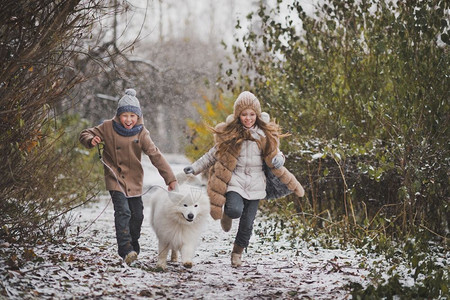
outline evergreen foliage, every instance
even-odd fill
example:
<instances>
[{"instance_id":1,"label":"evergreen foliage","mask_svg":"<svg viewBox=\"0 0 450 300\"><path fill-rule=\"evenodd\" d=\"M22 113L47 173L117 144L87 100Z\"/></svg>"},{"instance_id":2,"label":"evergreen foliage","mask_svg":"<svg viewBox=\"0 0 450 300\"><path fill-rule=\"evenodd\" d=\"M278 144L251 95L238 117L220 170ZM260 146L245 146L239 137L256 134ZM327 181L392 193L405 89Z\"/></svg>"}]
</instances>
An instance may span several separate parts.
<instances>
[{"instance_id":1,"label":"evergreen foliage","mask_svg":"<svg viewBox=\"0 0 450 300\"><path fill-rule=\"evenodd\" d=\"M364 234L384 232L393 237L413 234L425 229L442 241L448 240L450 216L448 181L450 168L449 137L449 73L450 66L449 43L449 5L444 1L399 1L395 3L384 1L330 1L322 4L314 17L307 16L298 0L286 6L282 0L273 10L261 5L256 14L249 14L247 18L253 22L249 32L241 40L243 47L233 46L234 58L239 70L228 69L220 80L231 90L250 89L260 97L264 106L292 136L283 144L288 166L307 187L307 198L314 216L326 215L327 221L315 222L320 228L343 221L345 228L359 238L356 230L363 229ZM305 204L294 199L294 212L303 212ZM279 16L285 7L289 13L283 20Z\"/></svg>"},{"instance_id":2,"label":"evergreen foliage","mask_svg":"<svg viewBox=\"0 0 450 300\"><path fill-rule=\"evenodd\" d=\"M240 41L243 47L233 46L233 56L230 60L238 66L226 70L220 80L224 90L230 90L236 94L245 89L256 93L265 107L292 136L282 142L282 149L287 157L287 166L305 186L306 200L292 196L265 204L265 208L279 212L275 225L283 227L287 219L290 225L287 230L291 235L322 242L324 246L346 245L350 241L369 253L373 251L383 252L395 262L398 255L395 244L405 249L404 259L410 261L417 280L413 287L405 287L399 281L398 274L392 270L392 277L364 290L357 286L350 286L356 299L402 296L409 297L440 297L448 295L449 266L425 258L435 252L444 257L448 248L450 217L449 189L450 167L449 121L450 77L450 8L448 2L436 0L428 1L344 1L332 0L321 3L315 16L307 16L299 1L289 2L280 0L274 9L269 9L262 4L257 12L247 16L252 25ZM280 16L286 8L289 13L282 20Z\"/></svg>"}]
</instances>

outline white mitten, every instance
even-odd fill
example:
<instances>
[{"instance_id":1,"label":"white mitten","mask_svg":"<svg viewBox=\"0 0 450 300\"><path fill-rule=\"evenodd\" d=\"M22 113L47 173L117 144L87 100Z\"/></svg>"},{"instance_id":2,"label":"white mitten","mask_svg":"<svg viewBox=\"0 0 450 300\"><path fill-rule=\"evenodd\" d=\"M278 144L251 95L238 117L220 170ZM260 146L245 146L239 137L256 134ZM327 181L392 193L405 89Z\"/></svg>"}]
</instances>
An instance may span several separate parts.
<instances>
[{"instance_id":1,"label":"white mitten","mask_svg":"<svg viewBox=\"0 0 450 300\"><path fill-rule=\"evenodd\" d=\"M274 157L273 157L272 161L272 165L273 165L275 169L281 168L284 165L285 161L284 155L280 152Z\"/></svg>"},{"instance_id":2,"label":"white mitten","mask_svg":"<svg viewBox=\"0 0 450 300\"><path fill-rule=\"evenodd\" d=\"M192 166L188 166L183 169L183 170L185 174L193 174L194 172L194 170Z\"/></svg>"}]
</instances>

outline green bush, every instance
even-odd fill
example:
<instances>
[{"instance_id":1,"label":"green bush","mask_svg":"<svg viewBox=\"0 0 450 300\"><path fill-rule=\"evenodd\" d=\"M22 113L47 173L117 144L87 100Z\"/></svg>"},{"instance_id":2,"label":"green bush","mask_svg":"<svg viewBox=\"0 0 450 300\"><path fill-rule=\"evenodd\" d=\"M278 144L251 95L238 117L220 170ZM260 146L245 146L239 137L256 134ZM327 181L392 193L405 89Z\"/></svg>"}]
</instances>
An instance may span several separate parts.
<instances>
[{"instance_id":1,"label":"green bush","mask_svg":"<svg viewBox=\"0 0 450 300\"><path fill-rule=\"evenodd\" d=\"M450 43L449 4L444 1L344 1L332 0L320 3L314 16L307 15L298 1L291 2L280 0L272 10L261 4L258 11L247 16L252 25L240 41L243 46L233 46L233 62L238 69L228 69L220 79L222 86L233 91L249 89L256 93L264 106L293 136L282 141L282 150L287 156L287 166L307 189L304 200L292 195L276 201L264 202L264 209L277 212L272 229L284 227L284 233L330 247L351 242L365 251L383 253L393 266L388 280L364 289L356 284L350 287L354 299L372 299L400 297L411 298L436 298L448 296L448 266L445 262L449 239L450 213L449 175L450 165L449 129ZM407 261L416 281L411 288L401 282L401 274L395 270L397 259ZM399 256L396 245L402 245L406 254ZM280 19L282 10L289 13ZM435 242L440 251L434 254ZM443 257L439 263L434 257Z\"/></svg>"},{"instance_id":2,"label":"green bush","mask_svg":"<svg viewBox=\"0 0 450 300\"><path fill-rule=\"evenodd\" d=\"M288 158L288 166L307 187L307 197L312 207L310 213L319 217L326 213L336 224L343 222L345 229L357 237L359 228L374 230L385 229L393 237L406 237L424 228L442 241L448 240L450 217L448 181L450 166L450 149L448 140L450 68L448 29L449 6L443 1L399 1L395 3L380 1L332 1L321 4L315 17L308 16L303 10L299 1L286 5L281 1L271 10L263 6L254 14L249 14L248 19L253 22L249 32L242 37L243 47L234 46L234 62L239 66L237 70L229 69L221 79L222 84L234 90L251 89L260 97L265 109L278 119L281 125L292 133L292 137L284 140L282 147ZM282 5L290 12L285 19L278 18ZM303 210L301 201L294 200L294 213ZM316 222L319 228L325 226L324 222Z\"/></svg>"}]
</instances>

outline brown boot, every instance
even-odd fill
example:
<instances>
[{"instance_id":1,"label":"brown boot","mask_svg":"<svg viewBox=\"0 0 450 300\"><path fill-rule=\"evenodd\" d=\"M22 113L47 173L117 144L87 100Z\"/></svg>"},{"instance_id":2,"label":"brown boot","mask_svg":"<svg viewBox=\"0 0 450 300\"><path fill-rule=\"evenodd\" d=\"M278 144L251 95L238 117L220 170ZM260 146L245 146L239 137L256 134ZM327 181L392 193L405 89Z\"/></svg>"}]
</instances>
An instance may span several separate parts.
<instances>
[{"instance_id":1,"label":"brown boot","mask_svg":"<svg viewBox=\"0 0 450 300\"><path fill-rule=\"evenodd\" d=\"M138 252L132 251L130 252L125 256L124 260L127 265L129 265L136 260L138 256L137 253Z\"/></svg>"},{"instance_id":2,"label":"brown boot","mask_svg":"<svg viewBox=\"0 0 450 300\"><path fill-rule=\"evenodd\" d=\"M231 266L235 268L240 267L242 264L241 256L244 249L236 244L235 243L231 254Z\"/></svg>"},{"instance_id":3,"label":"brown boot","mask_svg":"<svg viewBox=\"0 0 450 300\"><path fill-rule=\"evenodd\" d=\"M221 225L222 229L226 232L230 231L232 224L232 219L224 213L222 215L221 221Z\"/></svg>"}]
</instances>

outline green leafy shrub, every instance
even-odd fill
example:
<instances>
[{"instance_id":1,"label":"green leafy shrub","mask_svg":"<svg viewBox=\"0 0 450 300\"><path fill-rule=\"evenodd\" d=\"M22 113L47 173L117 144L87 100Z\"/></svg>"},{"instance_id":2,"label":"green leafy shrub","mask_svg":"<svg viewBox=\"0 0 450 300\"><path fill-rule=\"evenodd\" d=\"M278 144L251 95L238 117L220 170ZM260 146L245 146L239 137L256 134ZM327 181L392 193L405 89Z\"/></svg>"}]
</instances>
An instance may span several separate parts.
<instances>
[{"instance_id":1,"label":"green leafy shrub","mask_svg":"<svg viewBox=\"0 0 450 300\"><path fill-rule=\"evenodd\" d=\"M313 215L329 214L334 224L343 224L346 233L361 228L381 230L394 237L407 237L425 227L443 242L448 238L450 216L448 181L450 166L450 151L448 146L449 76L450 59L448 41L448 5L441 1L401 1L396 3L380 1L328 1L319 6L315 17L308 16L303 10L299 1L288 4L278 0L276 8L270 9L262 5L258 11L247 16L253 27L241 40L243 47L233 47L237 70L229 69L221 79L222 85L238 91L243 86L255 92L272 116L276 116L282 126L292 132L292 137L283 141L282 149L288 156L287 164L307 187L307 200L311 203ZM289 13L285 18L278 18L282 5ZM296 199L293 208L296 213L304 209ZM315 222L319 227L324 226L324 222Z\"/></svg>"},{"instance_id":2,"label":"green leafy shrub","mask_svg":"<svg viewBox=\"0 0 450 300\"><path fill-rule=\"evenodd\" d=\"M399 296L407 298L438 298L448 295L448 265L424 258L429 251L418 250L436 242L447 253L450 221L449 189L450 151L448 135L449 117L450 56L449 51L449 4L444 1L345 1L331 0L318 4L316 16L307 16L299 1L278 1L273 9L266 8L263 1L258 11L248 14L249 30L239 41L241 46L233 46L232 68L225 70L220 80L222 88L236 93L243 89L252 90L262 101L263 109L270 112L292 136L282 141L281 147L287 158L286 165L306 188L306 196L303 200L292 195L276 201L264 202L264 209L278 212L270 228L257 229L265 236L277 241L280 227L293 236L321 243L325 246L344 245L351 242L370 252L384 253L394 264L388 280L367 288L352 286L354 299L375 299ZM396 259L410 261L410 270L417 282L411 287L401 282L401 275L395 269ZM403 256L398 254L397 245L401 245L408 254ZM413 237L415 242L413 247L408 243ZM283 9L289 13L280 18Z\"/></svg>"}]
</instances>

